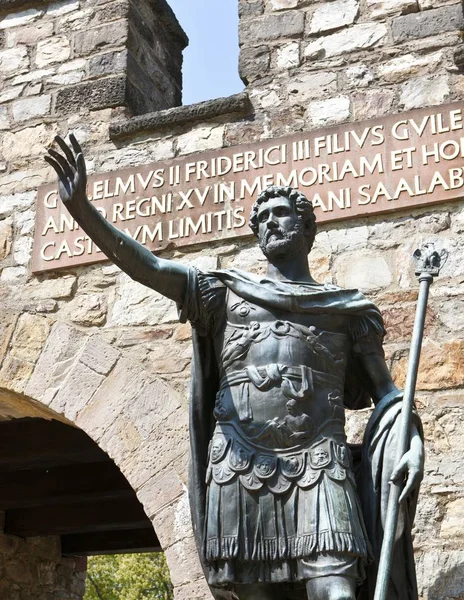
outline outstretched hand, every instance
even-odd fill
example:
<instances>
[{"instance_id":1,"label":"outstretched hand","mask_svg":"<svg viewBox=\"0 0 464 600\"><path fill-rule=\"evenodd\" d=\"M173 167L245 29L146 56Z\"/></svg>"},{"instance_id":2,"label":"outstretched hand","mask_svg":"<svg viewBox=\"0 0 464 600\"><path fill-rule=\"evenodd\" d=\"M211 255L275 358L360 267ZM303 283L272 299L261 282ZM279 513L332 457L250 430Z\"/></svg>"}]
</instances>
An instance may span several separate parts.
<instances>
[{"instance_id":1,"label":"outstretched hand","mask_svg":"<svg viewBox=\"0 0 464 600\"><path fill-rule=\"evenodd\" d=\"M54 169L58 176L60 198L69 209L77 208L87 201L86 193L87 181L87 175L84 157L81 147L72 133L69 133L70 148L60 136L55 136L55 141L64 154L64 156L52 148L48 149L48 153L44 158Z\"/></svg>"}]
</instances>

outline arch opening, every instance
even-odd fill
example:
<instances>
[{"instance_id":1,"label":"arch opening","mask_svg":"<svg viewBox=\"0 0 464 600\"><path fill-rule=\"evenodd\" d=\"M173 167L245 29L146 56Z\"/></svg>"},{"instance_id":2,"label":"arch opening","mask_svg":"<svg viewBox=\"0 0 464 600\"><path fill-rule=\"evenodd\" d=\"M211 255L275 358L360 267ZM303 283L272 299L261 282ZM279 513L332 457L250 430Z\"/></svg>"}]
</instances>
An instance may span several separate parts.
<instances>
[{"instance_id":1,"label":"arch opening","mask_svg":"<svg viewBox=\"0 0 464 600\"><path fill-rule=\"evenodd\" d=\"M0 390L0 513L2 525L0 535L0 570L2 574L0 585L0 597L28 598L28 600L42 600L48 594L64 587L68 590L69 598L81 599L84 593L87 556L127 553L160 552L162 548L151 522L131 485L114 462L85 432L53 414L46 408L19 394Z\"/></svg>"}]
</instances>

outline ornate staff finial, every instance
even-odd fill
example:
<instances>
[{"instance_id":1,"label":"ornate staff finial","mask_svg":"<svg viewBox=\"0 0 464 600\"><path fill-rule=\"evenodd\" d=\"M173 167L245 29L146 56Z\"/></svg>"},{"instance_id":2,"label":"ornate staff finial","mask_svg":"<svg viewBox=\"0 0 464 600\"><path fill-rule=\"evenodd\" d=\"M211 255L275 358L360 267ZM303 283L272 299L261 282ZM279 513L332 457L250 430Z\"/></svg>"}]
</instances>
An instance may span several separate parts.
<instances>
[{"instance_id":1,"label":"ornate staff finial","mask_svg":"<svg viewBox=\"0 0 464 600\"><path fill-rule=\"evenodd\" d=\"M435 249L434 243L428 242L420 249L416 249L413 255L415 266L415 272L416 276L420 276L426 274L430 275L432 278L438 276L441 269L445 263L448 257L448 252L443 249L439 252Z\"/></svg>"}]
</instances>

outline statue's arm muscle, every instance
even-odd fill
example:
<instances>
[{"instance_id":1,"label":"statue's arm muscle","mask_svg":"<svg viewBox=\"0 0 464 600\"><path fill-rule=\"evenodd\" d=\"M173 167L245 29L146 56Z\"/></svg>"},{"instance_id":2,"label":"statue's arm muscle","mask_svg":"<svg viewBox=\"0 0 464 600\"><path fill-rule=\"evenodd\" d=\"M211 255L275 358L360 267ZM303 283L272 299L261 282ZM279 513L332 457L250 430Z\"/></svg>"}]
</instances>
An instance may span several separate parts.
<instances>
[{"instance_id":1,"label":"statue's arm muscle","mask_svg":"<svg viewBox=\"0 0 464 600\"><path fill-rule=\"evenodd\" d=\"M178 262L159 258L142 245L117 229L100 214L88 201L85 208L72 215L82 228L109 259L136 281L157 291L167 297L179 303L183 303L188 274L187 268Z\"/></svg>"},{"instance_id":2,"label":"statue's arm muscle","mask_svg":"<svg viewBox=\"0 0 464 600\"><path fill-rule=\"evenodd\" d=\"M367 377L366 386L375 404L376 404L388 394L398 390L393 381L391 375L384 358L381 354L375 353L370 353L366 354L363 354L361 360Z\"/></svg>"}]
</instances>

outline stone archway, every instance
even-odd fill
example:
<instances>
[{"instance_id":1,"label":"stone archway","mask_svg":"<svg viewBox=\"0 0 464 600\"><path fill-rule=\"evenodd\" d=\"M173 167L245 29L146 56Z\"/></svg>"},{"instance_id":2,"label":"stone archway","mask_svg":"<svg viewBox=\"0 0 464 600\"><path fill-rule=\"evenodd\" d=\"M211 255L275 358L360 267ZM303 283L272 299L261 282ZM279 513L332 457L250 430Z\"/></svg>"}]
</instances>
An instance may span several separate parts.
<instances>
[{"instance_id":1,"label":"stone archway","mask_svg":"<svg viewBox=\"0 0 464 600\"><path fill-rule=\"evenodd\" d=\"M83 331L60 321L46 327L33 361L27 368L20 368L24 326L28 324L29 314L25 313L13 320L8 335L8 345L4 344L3 364L0 374L0 385L6 392L16 392L1 409L16 419L18 415L50 417L69 423L82 430L115 462L135 492L152 522L165 553L175 591L175 599L209 597L195 548L190 520L187 492L188 434L188 417L185 402L175 390L143 369L135 360L105 341L100 333ZM8 383L8 372L22 376L13 376ZM29 326L29 336L33 336Z\"/></svg>"}]
</instances>

